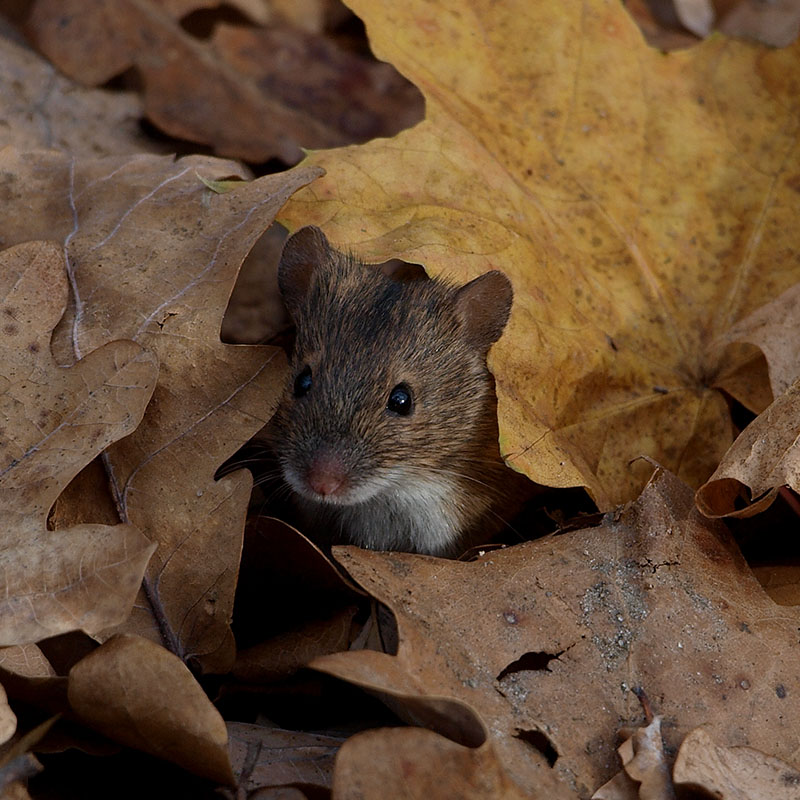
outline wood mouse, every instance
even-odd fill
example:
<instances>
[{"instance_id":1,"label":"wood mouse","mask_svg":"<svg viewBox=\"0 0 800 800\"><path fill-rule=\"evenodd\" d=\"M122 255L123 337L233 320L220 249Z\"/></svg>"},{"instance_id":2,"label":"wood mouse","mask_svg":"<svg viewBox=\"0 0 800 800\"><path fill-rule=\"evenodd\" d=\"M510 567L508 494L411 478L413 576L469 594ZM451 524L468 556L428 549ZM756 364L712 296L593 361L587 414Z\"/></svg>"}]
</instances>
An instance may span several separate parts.
<instances>
[{"instance_id":1,"label":"wood mouse","mask_svg":"<svg viewBox=\"0 0 800 800\"><path fill-rule=\"evenodd\" d=\"M506 467L499 452L494 383L486 365L487 351L502 334L510 312L513 293L509 279L499 271L489 272L458 288L438 279L399 280L334 249L320 229L308 226L295 233L285 244L278 271L279 288L297 331L289 382L266 434L300 515L300 528L327 542L348 542L372 549L409 551L451 557L492 538L520 498L520 485L529 481Z\"/></svg>"}]
</instances>

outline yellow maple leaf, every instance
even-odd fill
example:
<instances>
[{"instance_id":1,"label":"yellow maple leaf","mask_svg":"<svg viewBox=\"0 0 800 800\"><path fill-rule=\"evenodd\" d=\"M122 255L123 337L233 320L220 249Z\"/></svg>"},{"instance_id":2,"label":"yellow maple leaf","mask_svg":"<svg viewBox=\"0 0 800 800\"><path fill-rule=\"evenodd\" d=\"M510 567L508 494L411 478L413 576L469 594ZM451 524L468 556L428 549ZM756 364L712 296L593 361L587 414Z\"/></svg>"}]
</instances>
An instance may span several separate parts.
<instances>
[{"instance_id":1,"label":"yellow maple leaf","mask_svg":"<svg viewBox=\"0 0 800 800\"><path fill-rule=\"evenodd\" d=\"M723 337L735 322L800 279L800 148L800 45L777 51L717 35L689 50L665 54L649 48L618 0L475 2L349 0L365 22L374 51L418 85L427 99L427 119L400 135L359 146L311 153L305 162L324 166L328 175L294 197L279 219L290 227L319 224L337 246L349 247L369 262L395 257L424 264L430 273L463 281L496 267L514 281L515 305L506 335L491 353L490 363L497 380L501 442L511 464L539 482L556 486L585 485L603 508L637 495L651 468L635 458L648 454L695 486L708 477L732 440L732 427L721 387L757 411L766 403L764 361L752 346L726 344Z\"/></svg>"}]
</instances>

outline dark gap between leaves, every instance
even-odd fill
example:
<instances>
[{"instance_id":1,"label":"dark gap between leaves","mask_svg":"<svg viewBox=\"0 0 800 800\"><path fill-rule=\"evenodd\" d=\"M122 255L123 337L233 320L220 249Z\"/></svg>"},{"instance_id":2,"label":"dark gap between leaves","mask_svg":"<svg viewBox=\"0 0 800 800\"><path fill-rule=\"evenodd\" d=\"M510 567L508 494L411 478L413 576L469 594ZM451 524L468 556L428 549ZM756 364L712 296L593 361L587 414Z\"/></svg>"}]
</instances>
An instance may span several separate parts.
<instances>
[{"instance_id":1,"label":"dark gap between leaves","mask_svg":"<svg viewBox=\"0 0 800 800\"><path fill-rule=\"evenodd\" d=\"M536 730L518 730L514 737L528 744L542 755L547 761L548 765L552 768L555 764L559 756L558 752L553 746L548 737L540 731Z\"/></svg>"}]
</instances>

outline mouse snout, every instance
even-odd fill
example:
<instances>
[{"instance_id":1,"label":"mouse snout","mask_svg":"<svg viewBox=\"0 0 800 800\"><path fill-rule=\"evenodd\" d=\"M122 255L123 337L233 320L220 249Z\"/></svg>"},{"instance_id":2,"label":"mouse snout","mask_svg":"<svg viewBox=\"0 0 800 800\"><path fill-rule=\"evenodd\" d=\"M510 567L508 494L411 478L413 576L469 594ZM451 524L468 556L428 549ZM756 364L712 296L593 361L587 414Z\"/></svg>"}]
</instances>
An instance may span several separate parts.
<instances>
[{"instance_id":1,"label":"mouse snout","mask_svg":"<svg viewBox=\"0 0 800 800\"><path fill-rule=\"evenodd\" d=\"M348 471L341 458L332 453L324 452L316 455L312 460L307 470L306 479L309 488L319 495L326 497L340 493L348 488Z\"/></svg>"}]
</instances>

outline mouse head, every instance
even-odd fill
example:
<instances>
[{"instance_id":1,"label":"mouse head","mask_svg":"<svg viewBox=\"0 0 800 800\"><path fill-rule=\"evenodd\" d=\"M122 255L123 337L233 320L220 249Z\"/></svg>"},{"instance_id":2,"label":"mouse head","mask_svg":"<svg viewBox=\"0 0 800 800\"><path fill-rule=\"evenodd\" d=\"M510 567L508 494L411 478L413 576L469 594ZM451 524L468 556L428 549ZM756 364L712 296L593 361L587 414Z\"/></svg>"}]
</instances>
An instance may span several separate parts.
<instances>
[{"instance_id":1,"label":"mouse head","mask_svg":"<svg viewBox=\"0 0 800 800\"><path fill-rule=\"evenodd\" d=\"M513 291L509 280L501 271L493 270L477 278L456 290L453 300L453 309L462 323L465 340L478 351L486 353L491 345L499 339L506 325L510 313L513 297ZM353 260L333 249L324 233L317 226L307 226L299 230L289 238L283 250L278 273L279 286L286 308L293 320L297 322L313 287L315 274L321 265L344 264Z\"/></svg>"},{"instance_id":2,"label":"mouse head","mask_svg":"<svg viewBox=\"0 0 800 800\"><path fill-rule=\"evenodd\" d=\"M359 503L396 484L396 478L429 479L436 471L463 470L484 456L480 449L497 445L494 397L485 359L488 349L501 336L510 312L513 292L509 280L499 271L489 272L459 288L438 280L397 281L332 248L321 230L311 226L298 231L286 244L277 275L284 302L297 328L290 382L276 416L284 474L292 487L306 498L337 504Z\"/></svg>"}]
</instances>

